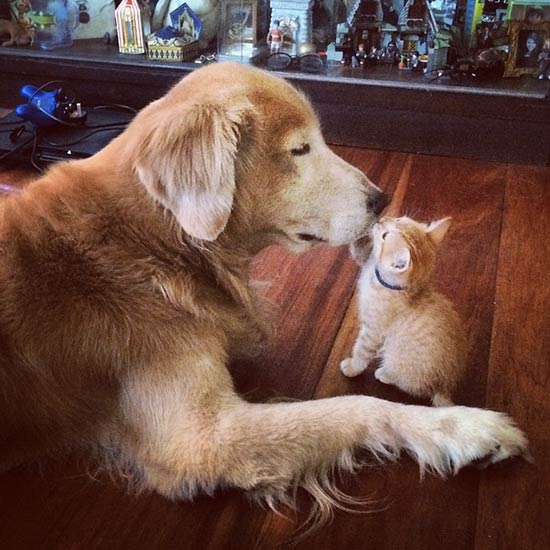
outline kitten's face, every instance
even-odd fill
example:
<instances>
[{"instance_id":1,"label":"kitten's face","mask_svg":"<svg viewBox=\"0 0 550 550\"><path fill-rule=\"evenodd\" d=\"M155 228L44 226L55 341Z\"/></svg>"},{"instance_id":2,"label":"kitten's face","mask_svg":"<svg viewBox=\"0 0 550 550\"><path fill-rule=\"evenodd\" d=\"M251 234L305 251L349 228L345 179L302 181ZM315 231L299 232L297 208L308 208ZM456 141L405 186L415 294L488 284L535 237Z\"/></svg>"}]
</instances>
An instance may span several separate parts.
<instances>
[{"instance_id":1,"label":"kitten's face","mask_svg":"<svg viewBox=\"0 0 550 550\"><path fill-rule=\"evenodd\" d=\"M393 281L405 286L415 283L421 284L428 280L435 265L436 251L443 239L451 223L451 218L445 218L429 225L415 221L406 217L396 218L384 217L372 229L373 255L380 272L390 276Z\"/></svg>"}]
</instances>

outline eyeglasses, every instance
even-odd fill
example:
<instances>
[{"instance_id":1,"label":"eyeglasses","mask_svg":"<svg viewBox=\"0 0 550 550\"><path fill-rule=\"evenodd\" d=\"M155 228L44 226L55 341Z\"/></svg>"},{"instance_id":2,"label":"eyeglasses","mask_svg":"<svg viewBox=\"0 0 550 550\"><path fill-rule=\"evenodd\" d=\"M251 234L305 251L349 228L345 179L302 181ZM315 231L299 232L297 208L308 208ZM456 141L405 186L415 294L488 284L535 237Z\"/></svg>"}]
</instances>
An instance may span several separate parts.
<instances>
[{"instance_id":1,"label":"eyeglasses","mask_svg":"<svg viewBox=\"0 0 550 550\"><path fill-rule=\"evenodd\" d=\"M292 56L284 52L276 52L267 56L264 61L266 66L269 70L285 70L290 68L293 64L301 71L309 73L318 73L324 71L325 67L325 62L323 57L316 53L310 53L298 56Z\"/></svg>"}]
</instances>

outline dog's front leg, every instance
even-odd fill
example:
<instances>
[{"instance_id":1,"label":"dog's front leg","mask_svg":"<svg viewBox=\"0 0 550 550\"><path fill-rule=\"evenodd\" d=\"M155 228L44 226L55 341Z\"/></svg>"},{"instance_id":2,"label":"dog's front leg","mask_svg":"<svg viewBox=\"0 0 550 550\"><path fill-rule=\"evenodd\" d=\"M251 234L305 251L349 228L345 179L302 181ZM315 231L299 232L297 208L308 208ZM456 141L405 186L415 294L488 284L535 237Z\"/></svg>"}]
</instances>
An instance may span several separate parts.
<instances>
[{"instance_id":1,"label":"dog's front leg","mask_svg":"<svg viewBox=\"0 0 550 550\"><path fill-rule=\"evenodd\" d=\"M249 489L284 490L290 485L303 485L307 490L313 481L314 495L318 488L313 480L318 479L323 481L334 466L350 469L354 467L353 453L363 448L380 459L394 459L403 451L411 455L419 464L422 471L429 470L444 476L450 473L457 473L459 469L477 459L485 458L490 462L496 462L526 452L527 441L524 435L506 415L492 411L465 407L451 407L444 409L399 404L367 396L343 396L313 401L271 404L236 403L220 417L220 435L229 457L233 457L233 468L228 471L232 483Z\"/></svg>"},{"instance_id":2,"label":"dog's front leg","mask_svg":"<svg viewBox=\"0 0 550 550\"><path fill-rule=\"evenodd\" d=\"M135 464L146 486L172 498L191 497L199 489L210 492L220 485L231 485L254 491L268 499L281 497L289 487L302 485L321 500L330 486L328 475L334 466L353 468L353 453L364 448L380 458L395 458L404 450L418 461L422 469L431 469L443 475L454 472L473 460L487 456L493 462L525 452L526 438L507 416L496 412L464 407L435 408L403 405L365 396L345 396L304 402L253 404L244 401L234 393L230 378L221 360L211 357L188 362L178 368L162 369L128 381L123 392L125 428L118 443L124 457Z\"/></svg>"}]
</instances>

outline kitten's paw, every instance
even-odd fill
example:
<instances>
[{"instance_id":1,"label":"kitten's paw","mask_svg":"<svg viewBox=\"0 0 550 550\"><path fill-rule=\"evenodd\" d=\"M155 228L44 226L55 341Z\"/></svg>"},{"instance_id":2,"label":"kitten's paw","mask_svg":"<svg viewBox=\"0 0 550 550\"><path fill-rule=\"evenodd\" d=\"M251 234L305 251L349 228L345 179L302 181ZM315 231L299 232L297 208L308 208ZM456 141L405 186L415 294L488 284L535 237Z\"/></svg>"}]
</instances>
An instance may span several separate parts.
<instances>
[{"instance_id":1,"label":"kitten's paw","mask_svg":"<svg viewBox=\"0 0 550 550\"><path fill-rule=\"evenodd\" d=\"M354 377L359 375L365 370L365 366L358 366L354 363L353 358L349 357L340 362L340 369L345 376L350 377Z\"/></svg>"},{"instance_id":2,"label":"kitten's paw","mask_svg":"<svg viewBox=\"0 0 550 550\"><path fill-rule=\"evenodd\" d=\"M376 379L382 383L387 384L393 384L394 382L387 368L388 367L380 367L375 371L374 375Z\"/></svg>"}]
</instances>

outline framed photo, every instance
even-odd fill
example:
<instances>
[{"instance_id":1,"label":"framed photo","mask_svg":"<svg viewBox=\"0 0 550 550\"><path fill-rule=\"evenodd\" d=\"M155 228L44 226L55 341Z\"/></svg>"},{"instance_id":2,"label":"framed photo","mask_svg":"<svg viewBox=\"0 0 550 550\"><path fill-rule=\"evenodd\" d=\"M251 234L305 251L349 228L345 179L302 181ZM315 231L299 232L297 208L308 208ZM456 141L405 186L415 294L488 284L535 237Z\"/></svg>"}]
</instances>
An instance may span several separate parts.
<instances>
[{"instance_id":1,"label":"framed photo","mask_svg":"<svg viewBox=\"0 0 550 550\"><path fill-rule=\"evenodd\" d=\"M525 21L531 24L538 24L550 21L550 3L542 3L531 0L510 0L508 7L506 19L509 20Z\"/></svg>"},{"instance_id":2,"label":"framed photo","mask_svg":"<svg viewBox=\"0 0 550 550\"><path fill-rule=\"evenodd\" d=\"M257 39L257 2L253 0L230 0L225 3L225 26L227 39L231 42L236 42L255 43Z\"/></svg>"},{"instance_id":3,"label":"framed photo","mask_svg":"<svg viewBox=\"0 0 550 550\"><path fill-rule=\"evenodd\" d=\"M542 52L544 46L545 40L550 38L550 22L546 22L537 24L532 24L526 21L510 21L509 29L510 45L509 54L505 66L504 77L515 77L527 74L536 74L539 64L539 56Z\"/></svg>"}]
</instances>

